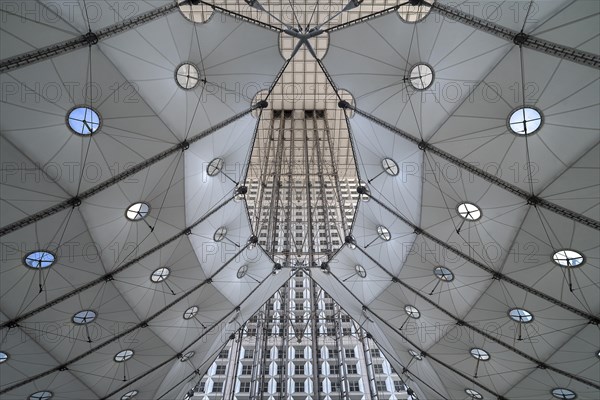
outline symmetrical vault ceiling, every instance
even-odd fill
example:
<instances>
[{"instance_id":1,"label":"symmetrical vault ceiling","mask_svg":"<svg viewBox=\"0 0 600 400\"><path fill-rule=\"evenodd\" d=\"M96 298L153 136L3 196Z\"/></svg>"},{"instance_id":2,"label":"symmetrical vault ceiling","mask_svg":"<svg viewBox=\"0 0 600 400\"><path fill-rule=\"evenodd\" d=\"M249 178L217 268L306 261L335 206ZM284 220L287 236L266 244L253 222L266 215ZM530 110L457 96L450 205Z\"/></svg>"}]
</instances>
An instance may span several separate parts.
<instances>
[{"instance_id":1,"label":"symmetrical vault ceiling","mask_svg":"<svg viewBox=\"0 0 600 400\"><path fill-rule=\"evenodd\" d=\"M402 371L419 398L596 399L600 396L600 221L600 3L595 0L491 1L256 2L151 0L135 2L83 1L1 2L1 141L0 395L6 399L48 399L120 399L134 389L140 399L182 399L192 377L204 373L228 339L290 276L273 273L273 258L257 242L244 197L252 150L276 110L324 110L331 121L339 165L354 164L360 182L353 220L340 249L324 264L311 267L311 277L372 335L397 371ZM192 360L179 361L188 350L196 351Z\"/></svg>"}]
</instances>

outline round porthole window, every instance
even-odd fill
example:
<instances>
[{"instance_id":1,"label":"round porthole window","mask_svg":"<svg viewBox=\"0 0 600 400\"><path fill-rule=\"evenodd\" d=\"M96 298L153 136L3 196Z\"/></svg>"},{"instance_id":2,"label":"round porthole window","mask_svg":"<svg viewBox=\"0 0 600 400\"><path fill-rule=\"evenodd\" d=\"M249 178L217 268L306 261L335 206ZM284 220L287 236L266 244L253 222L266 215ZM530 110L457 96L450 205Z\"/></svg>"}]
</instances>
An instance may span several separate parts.
<instances>
[{"instance_id":1,"label":"round porthole window","mask_svg":"<svg viewBox=\"0 0 600 400\"><path fill-rule=\"evenodd\" d=\"M77 135L86 136L97 132L101 125L100 115L92 108L84 106L80 106L72 109L68 114L67 123L71 131Z\"/></svg>"},{"instance_id":2,"label":"round porthole window","mask_svg":"<svg viewBox=\"0 0 600 400\"><path fill-rule=\"evenodd\" d=\"M432 68L428 64L420 63L413 66L410 71L409 81L411 85L414 89L421 90L426 90L432 85L434 77L434 73Z\"/></svg>"},{"instance_id":3,"label":"round porthole window","mask_svg":"<svg viewBox=\"0 0 600 400\"><path fill-rule=\"evenodd\" d=\"M530 135L537 132L542 127L543 119L541 112L535 108L531 107L519 107L511 112L509 116L508 123L509 130L516 135Z\"/></svg>"},{"instance_id":4,"label":"round porthole window","mask_svg":"<svg viewBox=\"0 0 600 400\"><path fill-rule=\"evenodd\" d=\"M197 86L200 80L200 74L198 68L194 64L188 63L181 63L176 69L175 78L178 86L186 90L190 90Z\"/></svg>"}]
</instances>

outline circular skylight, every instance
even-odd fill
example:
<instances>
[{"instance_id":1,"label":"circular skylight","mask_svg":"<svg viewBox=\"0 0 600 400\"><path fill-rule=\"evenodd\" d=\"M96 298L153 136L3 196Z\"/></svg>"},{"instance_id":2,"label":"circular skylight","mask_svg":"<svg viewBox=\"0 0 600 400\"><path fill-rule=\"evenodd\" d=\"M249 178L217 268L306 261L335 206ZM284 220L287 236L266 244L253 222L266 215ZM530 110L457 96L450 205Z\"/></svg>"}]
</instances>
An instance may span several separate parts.
<instances>
[{"instance_id":1,"label":"circular skylight","mask_svg":"<svg viewBox=\"0 0 600 400\"><path fill-rule=\"evenodd\" d=\"M415 89L420 90L424 90L430 87L433 82L434 76L433 70L428 64L420 63L413 66L410 71L410 75L409 82Z\"/></svg>"},{"instance_id":2,"label":"circular skylight","mask_svg":"<svg viewBox=\"0 0 600 400\"><path fill-rule=\"evenodd\" d=\"M454 280L454 275L451 270L447 268L442 266L437 266L439 267L434 268L434 275L439 279L446 282L450 282Z\"/></svg>"},{"instance_id":3,"label":"circular skylight","mask_svg":"<svg viewBox=\"0 0 600 400\"><path fill-rule=\"evenodd\" d=\"M55 255L53 253L43 250L39 250L28 253L24 258L23 261L25 265L31 268L38 269L43 269L51 267L55 263L56 259Z\"/></svg>"},{"instance_id":4,"label":"circular skylight","mask_svg":"<svg viewBox=\"0 0 600 400\"><path fill-rule=\"evenodd\" d=\"M377 232L380 238L384 240L384 241L388 241L391 239L391 235L388 229L384 226L381 225L377 227Z\"/></svg>"},{"instance_id":5,"label":"circular skylight","mask_svg":"<svg viewBox=\"0 0 600 400\"><path fill-rule=\"evenodd\" d=\"M510 131L518 135L530 135L538 131L542 125L543 119L540 111L531 107L519 107L512 112L509 117L508 124Z\"/></svg>"},{"instance_id":6,"label":"circular skylight","mask_svg":"<svg viewBox=\"0 0 600 400\"><path fill-rule=\"evenodd\" d=\"M418 22L424 19L429 13L431 9L431 5L435 0L408 0L406 1L402 1L397 11L400 17L404 22L413 23Z\"/></svg>"},{"instance_id":7,"label":"circular skylight","mask_svg":"<svg viewBox=\"0 0 600 400\"><path fill-rule=\"evenodd\" d=\"M416 359L420 361L423 359L422 355L411 349L411 350L408 351L411 356Z\"/></svg>"},{"instance_id":8,"label":"circular skylight","mask_svg":"<svg viewBox=\"0 0 600 400\"><path fill-rule=\"evenodd\" d=\"M490 356L488 352L480 348L472 348L470 351L471 356L482 361L486 361L490 359Z\"/></svg>"},{"instance_id":9,"label":"circular skylight","mask_svg":"<svg viewBox=\"0 0 600 400\"><path fill-rule=\"evenodd\" d=\"M474 399L479 399L477 400L483 399L483 397L480 393L473 389L468 389L468 387L465 391L467 395Z\"/></svg>"},{"instance_id":10,"label":"circular skylight","mask_svg":"<svg viewBox=\"0 0 600 400\"><path fill-rule=\"evenodd\" d=\"M382 166L385 172L389 175L394 176L398 175L399 171L399 168L397 164L393 159L389 158L384 158L382 161Z\"/></svg>"},{"instance_id":11,"label":"circular skylight","mask_svg":"<svg viewBox=\"0 0 600 400\"><path fill-rule=\"evenodd\" d=\"M134 354L133 350L127 349L128 350L123 350L119 352L114 356L114 360L117 362L123 362L128 360L132 358Z\"/></svg>"},{"instance_id":12,"label":"circular skylight","mask_svg":"<svg viewBox=\"0 0 600 400\"><path fill-rule=\"evenodd\" d=\"M221 158L215 158L208 164L207 169L207 174L212 177L217 175L222 169L224 165L224 160Z\"/></svg>"},{"instance_id":13,"label":"circular skylight","mask_svg":"<svg viewBox=\"0 0 600 400\"><path fill-rule=\"evenodd\" d=\"M194 351L190 351L186 353L180 358L181 363L182 362L185 362L192 358L195 354L195 352Z\"/></svg>"},{"instance_id":14,"label":"circular skylight","mask_svg":"<svg viewBox=\"0 0 600 400\"><path fill-rule=\"evenodd\" d=\"M467 220L473 221L478 220L481 216L481 211L477 205L471 203L465 202L458 205L457 210L461 217Z\"/></svg>"},{"instance_id":15,"label":"circular skylight","mask_svg":"<svg viewBox=\"0 0 600 400\"><path fill-rule=\"evenodd\" d=\"M150 210L150 206L144 202L136 202L131 205L127 208L126 215L127 219L134 221L138 221L144 219L148 214Z\"/></svg>"},{"instance_id":16,"label":"circular skylight","mask_svg":"<svg viewBox=\"0 0 600 400\"><path fill-rule=\"evenodd\" d=\"M139 393L138 390L132 390L124 394L121 398L121 400L128 400L134 398Z\"/></svg>"},{"instance_id":17,"label":"circular skylight","mask_svg":"<svg viewBox=\"0 0 600 400\"><path fill-rule=\"evenodd\" d=\"M551 392L552 396L559 399L570 400L575 399L577 396L575 392L569 389L563 388L554 388Z\"/></svg>"},{"instance_id":18,"label":"circular skylight","mask_svg":"<svg viewBox=\"0 0 600 400\"><path fill-rule=\"evenodd\" d=\"M200 80L200 74L198 68L194 64L188 63L183 63L178 66L176 70L175 77L177 84L182 88L188 90L192 89L197 86Z\"/></svg>"},{"instance_id":19,"label":"circular skylight","mask_svg":"<svg viewBox=\"0 0 600 400\"><path fill-rule=\"evenodd\" d=\"M84 136L94 134L100 127L100 118L98 113L93 108L82 106L80 107L75 107L69 112L67 120L69 128L76 134Z\"/></svg>"},{"instance_id":20,"label":"circular skylight","mask_svg":"<svg viewBox=\"0 0 600 400\"><path fill-rule=\"evenodd\" d=\"M186 1L178 1L178 6L180 11L185 18L195 23L204 23L208 21L212 16L214 10L208 5L203 4L198 2Z\"/></svg>"},{"instance_id":21,"label":"circular skylight","mask_svg":"<svg viewBox=\"0 0 600 400\"><path fill-rule=\"evenodd\" d=\"M165 267L162 267L157 269L152 273L151 277L151 281L155 283L158 283L163 281L166 280L170 273L169 269Z\"/></svg>"},{"instance_id":22,"label":"circular skylight","mask_svg":"<svg viewBox=\"0 0 600 400\"><path fill-rule=\"evenodd\" d=\"M34 393L29 396L29 400L47 400L52 398L54 394L50 391L44 390L43 391L39 391Z\"/></svg>"},{"instance_id":23,"label":"circular skylight","mask_svg":"<svg viewBox=\"0 0 600 400\"><path fill-rule=\"evenodd\" d=\"M406 305L404 308L407 315L412 318L416 319L420 318L420 311L415 307L411 305Z\"/></svg>"},{"instance_id":24,"label":"circular skylight","mask_svg":"<svg viewBox=\"0 0 600 400\"><path fill-rule=\"evenodd\" d=\"M186 320L188 320L192 318L198 313L199 309L199 307L194 305L194 306L189 307L188 309L184 311L183 318Z\"/></svg>"},{"instance_id":25,"label":"circular skylight","mask_svg":"<svg viewBox=\"0 0 600 400\"><path fill-rule=\"evenodd\" d=\"M358 276L362 278L365 278L367 275L367 273L365 269L362 265L356 265L355 267L355 271Z\"/></svg>"},{"instance_id":26,"label":"circular skylight","mask_svg":"<svg viewBox=\"0 0 600 400\"><path fill-rule=\"evenodd\" d=\"M0 364L1 364L7 361L9 357L9 355L7 353L0 351Z\"/></svg>"},{"instance_id":27,"label":"circular skylight","mask_svg":"<svg viewBox=\"0 0 600 400\"><path fill-rule=\"evenodd\" d=\"M216 242L219 242L223 240L226 236L227 232L227 228L225 227L219 227L215 232L213 236L213 240Z\"/></svg>"},{"instance_id":28,"label":"circular skylight","mask_svg":"<svg viewBox=\"0 0 600 400\"><path fill-rule=\"evenodd\" d=\"M509 311L509 317L513 320L520 323L528 323L532 321L533 319L533 315L528 311L524 309L518 308L514 308Z\"/></svg>"},{"instance_id":29,"label":"circular skylight","mask_svg":"<svg viewBox=\"0 0 600 400\"><path fill-rule=\"evenodd\" d=\"M238 270L236 276L237 274L237 278L239 279L243 278L246 274L248 270L248 265L242 265Z\"/></svg>"},{"instance_id":30,"label":"circular skylight","mask_svg":"<svg viewBox=\"0 0 600 400\"><path fill-rule=\"evenodd\" d=\"M78 312L72 317L72 321L76 324L80 325L84 325L90 323L95 319L97 315L95 311L91 310L83 310Z\"/></svg>"},{"instance_id":31,"label":"circular skylight","mask_svg":"<svg viewBox=\"0 0 600 400\"><path fill-rule=\"evenodd\" d=\"M553 261L557 264L563 267L578 267L584 264L584 258L582 254L574 250L564 249L566 250L560 250L554 253L553 257Z\"/></svg>"}]
</instances>

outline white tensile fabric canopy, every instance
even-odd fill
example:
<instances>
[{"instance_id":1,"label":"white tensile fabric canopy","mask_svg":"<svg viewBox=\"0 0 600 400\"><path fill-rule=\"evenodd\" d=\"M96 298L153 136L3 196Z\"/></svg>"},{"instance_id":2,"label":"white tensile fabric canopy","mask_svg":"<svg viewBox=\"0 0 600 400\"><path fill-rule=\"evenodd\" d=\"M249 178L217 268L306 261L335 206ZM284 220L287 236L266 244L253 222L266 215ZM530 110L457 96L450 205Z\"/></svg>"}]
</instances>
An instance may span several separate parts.
<instances>
[{"instance_id":1,"label":"white tensile fabric canopy","mask_svg":"<svg viewBox=\"0 0 600 400\"><path fill-rule=\"evenodd\" d=\"M44 390L61 399L121 398L134 389L142 399L182 399L196 370L203 374L233 333L287 280L286 274L274 274L272 258L250 239L253 231L238 187L247 169L257 125L256 96L276 84L285 61L279 50L281 27L257 11L224 0L205 23L193 23L170 0L129 2L34 0L1 4L1 102L0 117L2 258L0 272L0 356L0 390L4 399L22 399ZM597 399L600 395L600 233L600 72L598 68L600 3L594 0L512 1L476 4L439 0L420 22L407 22L383 4L377 15L328 30L328 49L320 62L331 84L352 94L355 111L347 120L358 172L371 194L359 201L351 231L356 247L345 244L329 262L329 272L314 267L311 277L371 334L398 372L402 371L419 398L469 398L468 388L485 398L530 399ZM481 27L485 22L595 58L596 65L507 39ZM90 33L96 35L87 42L49 55L42 51ZM476 24L448 17L446 6L478 18ZM398 173L381 173L384 158L396 162ZM123 350L133 350L131 359L121 363L115 356ZM389 241L377 236L382 225L389 231ZM341 10L346 2L331 2L331 10ZM194 358L181 362L181 355L193 350ZM31 54L18 64L10 63L25 52ZM367 276L356 275L356 265L363 266ZM81 322L82 310L94 320ZM479 348L490 357L473 357ZM99 119L84 113L93 109Z\"/></svg>"}]
</instances>

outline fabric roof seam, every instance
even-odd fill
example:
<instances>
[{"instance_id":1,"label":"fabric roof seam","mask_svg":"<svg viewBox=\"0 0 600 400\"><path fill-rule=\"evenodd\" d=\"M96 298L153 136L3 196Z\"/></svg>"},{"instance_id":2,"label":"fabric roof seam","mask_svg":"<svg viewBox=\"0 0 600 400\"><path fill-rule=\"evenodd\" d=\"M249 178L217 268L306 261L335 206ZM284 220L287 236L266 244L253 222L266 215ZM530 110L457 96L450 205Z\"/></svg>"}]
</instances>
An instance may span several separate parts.
<instances>
[{"instance_id":1,"label":"fabric roof seam","mask_svg":"<svg viewBox=\"0 0 600 400\"><path fill-rule=\"evenodd\" d=\"M114 279L114 275L124 271L134 265L138 262L178 239L183 236L187 236L191 229L199 225L234 199L235 196L233 196L223 202L185 229L171 237L165 241L150 249L141 255L131 260L114 270L63 295L53 300L48 301L43 305L22 315L9 320L0 325L0 330L11 327L28 318L52 307L72 297L81 292L104 282Z\"/></svg>"},{"instance_id":2,"label":"fabric roof seam","mask_svg":"<svg viewBox=\"0 0 600 400\"><path fill-rule=\"evenodd\" d=\"M10 224L0 228L0 237L4 236L10 233L55 214L70 207L74 207L80 205L82 201L98 193L107 188L112 186L145 169L175 153L188 149L190 144L194 143L214 133L250 113L255 109L264 106L261 104L257 104L244 111L233 116L228 119L209 128L187 140L185 140L158 154L149 158L144 161L129 168L99 184L81 193L77 196L69 199Z\"/></svg>"},{"instance_id":3,"label":"fabric roof seam","mask_svg":"<svg viewBox=\"0 0 600 400\"><path fill-rule=\"evenodd\" d=\"M410 226L417 232L445 248L471 263L477 267L493 275L495 279L503 280L551 303L582 317L596 325L600 324L600 317L590 314L575 307L569 305L553 297L521 283L483 264L472 257L453 247L422 229L376 198L371 196L372 200Z\"/></svg>"},{"instance_id":4,"label":"fabric roof seam","mask_svg":"<svg viewBox=\"0 0 600 400\"><path fill-rule=\"evenodd\" d=\"M431 5L431 9L441 15L477 29L507 40L518 46L525 47L584 65L598 69L600 66L600 57L590 53L558 44L513 30L464 12L451 6L439 2L435 2Z\"/></svg>"},{"instance_id":5,"label":"fabric roof seam","mask_svg":"<svg viewBox=\"0 0 600 400\"><path fill-rule=\"evenodd\" d=\"M431 144L417 138L382 120L351 105L346 102L342 107L353 110L360 115L409 141L418 145L419 149L424 151L429 151L436 155L473 174L526 200L527 204L539 206L550 211L568 218L600 231L600 222L553 203L538 196L533 196L528 192L518 187L488 173L475 166L456 157L442 150Z\"/></svg>"},{"instance_id":6,"label":"fabric roof seam","mask_svg":"<svg viewBox=\"0 0 600 400\"><path fill-rule=\"evenodd\" d=\"M71 39L39 49L0 61L0 73L4 73L33 63L41 61L88 46L96 45L99 41L130 29L134 29L140 26L170 13L179 7L175 1L166 5L117 23L94 32L87 32L75 38Z\"/></svg>"},{"instance_id":7,"label":"fabric roof seam","mask_svg":"<svg viewBox=\"0 0 600 400\"><path fill-rule=\"evenodd\" d=\"M30 377L0 390L0 394L6 393L42 378L54 372L60 371L81 360L112 343L113 343L141 328L148 327L148 323L156 318L202 287L213 282L213 278L222 271L244 251L245 251L249 244L248 243L238 251L233 257L228 260L210 277L206 279L199 284L189 289L182 295L177 298L164 307L134 326L119 333L116 333L109 339L87 351L60 365L51 369ZM218 326L229 314L221 320L211 328ZM182 350L186 352L191 345ZM201 338L207 333L205 331ZM267 279L269 275L263 281Z\"/></svg>"}]
</instances>

